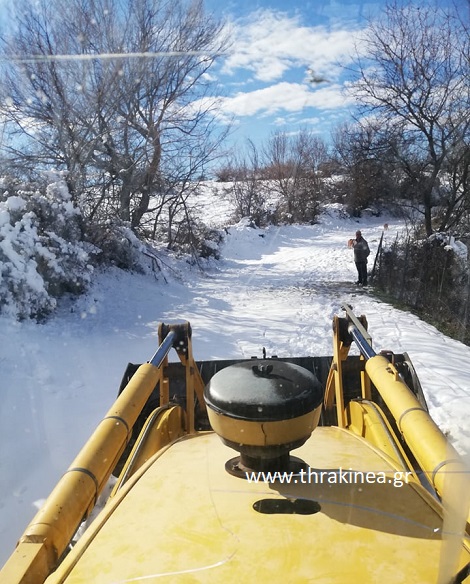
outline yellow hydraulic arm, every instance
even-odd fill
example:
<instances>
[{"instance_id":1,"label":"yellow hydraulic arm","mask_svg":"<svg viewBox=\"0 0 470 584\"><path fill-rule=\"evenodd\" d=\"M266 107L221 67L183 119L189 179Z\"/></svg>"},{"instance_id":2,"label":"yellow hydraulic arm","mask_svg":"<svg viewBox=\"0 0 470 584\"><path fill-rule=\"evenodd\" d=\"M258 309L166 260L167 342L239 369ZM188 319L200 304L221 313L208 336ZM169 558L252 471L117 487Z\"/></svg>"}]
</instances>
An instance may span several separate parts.
<instances>
[{"instance_id":1,"label":"yellow hydraulic arm","mask_svg":"<svg viewBox=\"0 0 470 584\"><path fill-rule=\"evenodd\" d=\"M377 389L395 420L397 427L424 474L441 499L452 499L457 483L468 484L468 470L461 457L405 382L396 368L385 356L376 354L372 347L370 339L349 306L345 306L348 333L358 346L362 356L365 360L365 372L368 379Z\"/></svg>"}]
</instances>

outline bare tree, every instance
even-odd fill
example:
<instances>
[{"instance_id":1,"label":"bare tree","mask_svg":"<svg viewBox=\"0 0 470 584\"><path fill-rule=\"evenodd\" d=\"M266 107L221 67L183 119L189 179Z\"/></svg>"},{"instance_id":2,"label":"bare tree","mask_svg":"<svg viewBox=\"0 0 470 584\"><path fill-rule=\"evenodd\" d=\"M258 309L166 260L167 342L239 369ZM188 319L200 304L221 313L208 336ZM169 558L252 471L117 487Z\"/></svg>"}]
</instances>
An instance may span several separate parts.
<instances>
[{"instance_id":1,"label":"bare tree","mask_svg":"<svg viewBox=\"0 0 470 584\"><path fill-rule=\"evenodd\" d=\"M327 158L327 148L322 140L307 130L302 130L299 134L290 136L283 132L273 134L265 147L264 152L265 165L267 176L272 182L272 188L278 193L281 203L285 208L284 215L292 221L314 220L317 216L319 203L321 198L322 183L319 177L319 167Z\"/></svg>"},{"instance_id":2,"label":"bare tree","mask_svg":"<svg viewBox=\"0 0 470 584\"><path fill-rule=\"evenodd\" d=\"M382 129L370 120L355 124L345 124L338 126L333 134L333 142L335 155L343 180L334 184L335 194L342 202L346 203L354 215L360 215L365 208L378 203L395 203L396 199L398 178L396 174L396 164L390 152L390 144L383 137Z\"/></svg>"},{"instance_id":3,"label":"bare tree","mask_svg":"<svg viewBox=\"0 0 470 584\"><path fill-rule=\"evenodd\" d=\"M213 156L220 137L212 127L214 102L210 98L207 72L227 46L222 24L204 12L202 0L37 0L19 0L16 22L11 35L2 39L1 46L6 62L2 70L4 99L8 106L3 111L10 132L9 155L11 162L21 169L61 169L66 171L70 192L88 219L99 220L114 215L137 229L142 225L145 215L159 206L159 200L181 194L173 187L189 177L200 176Z\"/></svg>"},{"instance_id":4,"label":"bare tree","mask_svg":"<svg viewBox=\"0 0 470 584\"><path fill-rule=\"evenodd\" d=\"M447 228L452 221L454 212L460 210L469 197L468 184L460 173L468 173L468 152L470 121L469 111L468 54L468 29L457 15L437 6L394 3L387 6L381 21L370 23L363 40L364 57L358 58L359 77L352 90L363 108L362 113L374 118L382 130L383 141L388 141L389 147L413 191L418 194L427 234L433 232L433 211L435 207L444 208L439 228ZM456 177L453 182L448 181L449 171Z\"/></svg>"},{"instance_id":5,"label":"bare tree","mask_svg":"<svg viewBox=\"0 0 470 584\"><path fill-rule=\"evenodd\" d=\"M245 217L249 217L257 226L261 226L267 219L267 210L266 206L267 198L267 191L266 186L261 179L262 173L259 150L252 140L247 140L245 152L240 153L233 155L228 167L234 170L232 174L233 178L230 188L228 189L229 195L235 205L235 215L238 220Z\"/></svg>"}]
</instances>

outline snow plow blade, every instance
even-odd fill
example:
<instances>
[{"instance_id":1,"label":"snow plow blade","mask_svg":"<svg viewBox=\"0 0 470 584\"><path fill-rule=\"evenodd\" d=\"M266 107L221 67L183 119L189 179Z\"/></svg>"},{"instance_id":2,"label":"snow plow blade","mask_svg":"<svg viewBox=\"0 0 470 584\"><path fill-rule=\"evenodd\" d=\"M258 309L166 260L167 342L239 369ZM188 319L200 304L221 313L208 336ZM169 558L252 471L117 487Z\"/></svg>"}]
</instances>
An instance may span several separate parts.
<instances>
[{"instance_id":1,"label":"snow plow blade","mask_svg":"<svg viewBox=\"0 0 470 584\"><path fill-rule=\"evenodd\" d=\"M345 306L345 316L333 318L333 356L308 356L196 361L193 356L190 323L159 326L159 348L147 364L128 366L114 404L26 530L0 574L0 582L23 583L166 581L217 582L259 581L282 582L288 580L336 583L353 582L441 582L445 584L464 582L470 565L468 514L468 472L461 458L429 415L422 390L408 354L374 353L365 317L357 317ZM95 510L96 519L86 522L105 485L113 483L110 497ZM174 349L179 361L169 362L168 352ZM360 355L348 354L353 342L358 346Z\"/></svg>"}]
</instances>

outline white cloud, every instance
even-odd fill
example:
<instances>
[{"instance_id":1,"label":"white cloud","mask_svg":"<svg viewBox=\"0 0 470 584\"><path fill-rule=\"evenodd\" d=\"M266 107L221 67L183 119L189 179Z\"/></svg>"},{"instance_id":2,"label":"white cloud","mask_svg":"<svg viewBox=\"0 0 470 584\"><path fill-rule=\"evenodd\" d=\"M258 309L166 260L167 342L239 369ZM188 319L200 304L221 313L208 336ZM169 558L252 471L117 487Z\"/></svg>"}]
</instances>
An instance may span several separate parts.
<instances>
[{"instance_id":1,"label":"white cloud","mask_svg":"<svg viewBox=\"0 0 470 584\"><path fill-rule=\"evenodd\" d=\"M257 80L267 82L281 79L285 72L292 67L311 67L315 72L330 79L338 77L341 71L340 63L350 63L357 31L348 29L330 30L324 27L310 27L302 25L298 16L290 17L283 13L266 10L261 10L251 14L249 20L237 21L232 26L234 42L231 54L227 57L222 72L233 75L243 69L250 71Z\"/></svg>"},{"instance_id":2,"label":"white cloud","mask_svg":"<svg viewBox=\"0 0 470 584\"><path fill-rule=\"evenodd\" d=\"M316 108L322 110L328 110L346 107L348 100L342 93L342 86L338 84L331 85L314 90L307 84L281 82L270 86L248 92L240 92L232 97L222 98L221 102L222 110L225 116L250 116L259 115L263 116L278 115L284 112L300 112L308 108Z\"/></svg>"}]
</instances>

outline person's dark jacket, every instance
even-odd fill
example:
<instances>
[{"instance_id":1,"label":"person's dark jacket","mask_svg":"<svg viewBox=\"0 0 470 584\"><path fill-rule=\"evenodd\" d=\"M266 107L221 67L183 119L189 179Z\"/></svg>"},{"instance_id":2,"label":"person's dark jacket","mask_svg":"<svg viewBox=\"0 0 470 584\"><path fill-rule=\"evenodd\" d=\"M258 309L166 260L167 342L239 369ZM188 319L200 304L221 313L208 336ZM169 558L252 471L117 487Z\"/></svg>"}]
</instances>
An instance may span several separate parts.
<instances>
[{"instance_id":1,"label":"person's dark jacket","mask_svg":"<svg viewBox=\"0 0 470 584\"><path fill-rule=\"evenodd\" d=\"M367 241L362 237L354 242L354 262L366 262L369 255L370 251Z\"/></svg>"}]
</instances>

